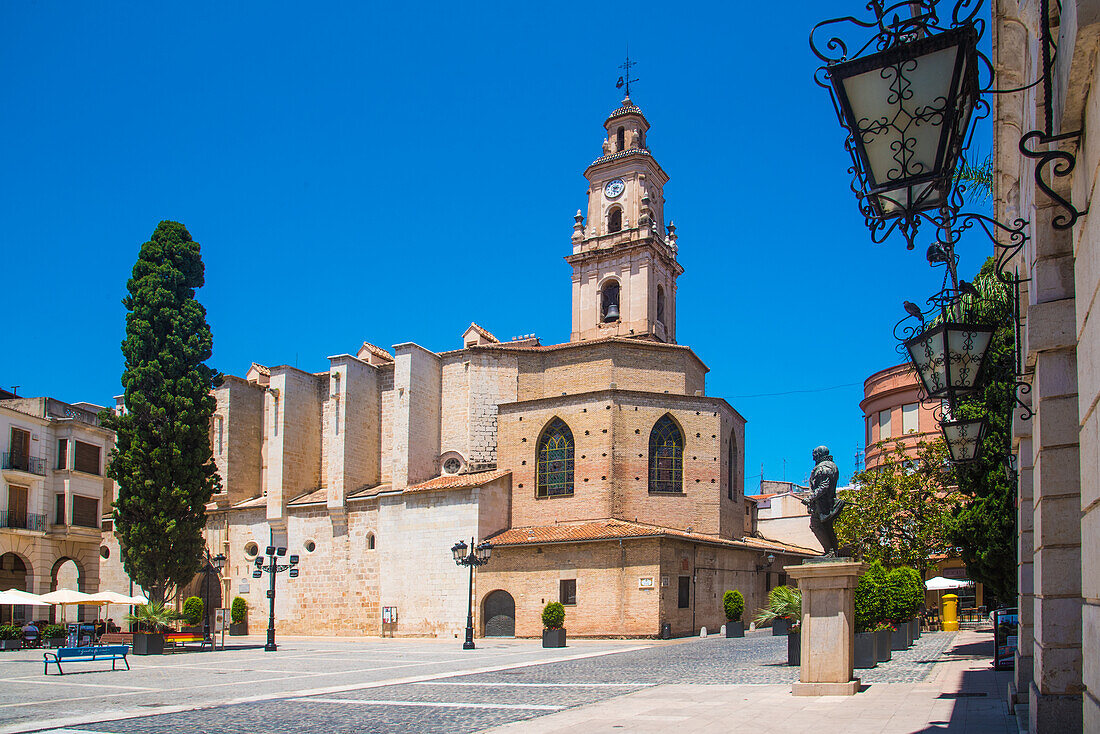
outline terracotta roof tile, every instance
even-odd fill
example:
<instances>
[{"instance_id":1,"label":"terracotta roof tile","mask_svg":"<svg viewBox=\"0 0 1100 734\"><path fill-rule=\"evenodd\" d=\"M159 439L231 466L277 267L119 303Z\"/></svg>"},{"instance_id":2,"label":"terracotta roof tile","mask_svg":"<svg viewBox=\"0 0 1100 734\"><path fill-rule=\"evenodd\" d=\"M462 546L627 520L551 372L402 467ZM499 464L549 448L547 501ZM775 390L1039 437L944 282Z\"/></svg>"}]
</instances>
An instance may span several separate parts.
<instances>
[{"instance_id":1,"label":"terracotta roof tile","mask_svg":"<svg viewBox=\"0 0 1100 734\"><path fill-rule=\"evenodd\" d=\"M410 493L480 487L490 482L511 474L510 470L495 470L489 471L455 475L444 475L406 488L403 492Z\"/></svg>"},{"instance_id":2,"label":"terracotta roof tile","mask_svg":"<svg viewBox=\"0 0 1100 734\"><path fill-rule=\"evenodd\" d=\"M515 528L510 529L490 538L493 546L515 546L625 538L662 537L678 538L752 550L770 550L801 555L821 555L817 552L809 549L757 538L737 540L710 535L613 519L607 519L592 522Z\"/></svg>"},{"instance_id":3,"label":"terracotta roof tile","mask_svg":"<svg viewBox=\"0 0 1100 734\"><path fill-rule=\"evenodd\" d=\"M259 373L263 375L270 376L270 372L269 368L265 366L258 363L252 362L249 370L254 369Z\"/></svg>"},{"instance_id":4,"label":"terracotta roof tile","mask_svg":"<svg viewBox=\"0 0 1100 734\"><path fill-rule=\"evenodd\" d=\"M382 360L391 362L395 359L387 350L365 341L358 351L358 357L361 358L364 352L372 354L382 359Z\"/></svg>"}]
</instances>

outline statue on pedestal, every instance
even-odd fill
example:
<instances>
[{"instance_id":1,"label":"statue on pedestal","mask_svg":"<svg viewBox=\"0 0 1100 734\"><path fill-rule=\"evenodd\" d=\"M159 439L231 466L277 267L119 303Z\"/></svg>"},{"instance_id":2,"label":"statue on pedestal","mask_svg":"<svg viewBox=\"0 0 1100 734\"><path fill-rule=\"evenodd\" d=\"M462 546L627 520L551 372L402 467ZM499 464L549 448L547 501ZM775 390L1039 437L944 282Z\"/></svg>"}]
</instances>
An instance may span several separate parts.
<instances>
[{"instance_id":1,"label":"statue on pedestal","mask_svg":"<svg viewBox=\"0 0 1100 734\"><path fill-rule=\"evenodd\" d=\"M816 465L811 472L809 482L811 493L810 498L801 500L807 507L810 518L810 527L815 536L822 545L825 557L836 558L838 551L838 541L833 526L845 506L845 501L836 497L836 488L839 477L839 470L826 446L819 446L813 450L812 455Z\"/></svg>"}]
</instances>

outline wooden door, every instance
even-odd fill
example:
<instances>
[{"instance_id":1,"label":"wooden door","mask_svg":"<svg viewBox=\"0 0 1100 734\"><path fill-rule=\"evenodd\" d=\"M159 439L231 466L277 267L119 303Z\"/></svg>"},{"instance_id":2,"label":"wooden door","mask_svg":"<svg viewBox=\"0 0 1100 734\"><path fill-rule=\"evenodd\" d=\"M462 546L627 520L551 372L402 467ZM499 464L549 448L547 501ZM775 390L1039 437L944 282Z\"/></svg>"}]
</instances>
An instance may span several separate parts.
<instances>
[{"instance_id":1,"label":"wooden door","mask_svg":"<svg viewBox=\"0 0 1100 734\"><path fill-rule=\"evenodd\" d=\"M28 489L25 487L9 485L8 490L8 519L7 526L13 528L27 528Z\"/></svg>"},{"instance_id":2,"label":"wooden door","mask_svg":"<svg viewBox=\"0 0 1100 734\"><path fill-rule=\"evenodd\" d=\"M11 466L14 469L28 470L29 464L30 435L28 431L12 427L11 432L10 452Z\"/></svg>"}]
</instances>

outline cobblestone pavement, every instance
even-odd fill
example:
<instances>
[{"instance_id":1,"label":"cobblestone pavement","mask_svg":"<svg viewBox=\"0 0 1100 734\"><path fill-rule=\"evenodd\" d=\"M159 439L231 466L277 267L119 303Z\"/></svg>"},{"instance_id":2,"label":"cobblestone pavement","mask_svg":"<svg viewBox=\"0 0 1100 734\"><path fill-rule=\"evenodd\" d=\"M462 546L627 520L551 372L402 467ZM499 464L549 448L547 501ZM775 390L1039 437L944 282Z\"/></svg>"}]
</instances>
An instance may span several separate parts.
<instances>
[{"instance_id":1,"label":"cobblestone pavement","mask_svg":"<svg viewBox=\"0 0 1100 734\"><path fill-rule=\"evenodd\" d=\"M118 734L173 731L261 734L292 731L343 732L474 732L602 701L661 685L789 684L797 679L798 669L786 666L786 639L762 631L740 639L710 638L669 643L617 641L573 643L563 651L544 651L533 641L490 643L474 657L430 642L381 641L359 642L342 650L310 649L265 657L261 651L250 651L233 665L276 678L279 689L270 689L270 681L254 683L254 692L263 693L263 700L191 705L192 710L136 716L131 703L125 719L84 724L75 720L53 723L73 731ZM927 678L954 634L927 634L908 651L896 651L892 662L860 673L865 682L913 683ZM319 661L338 669L322 677L305 670ZM223 663L212 658L201 677L216 676ZM156 674L145 682L151 687L164 668L179 669L181 665L156 665ZM351 675L359 681L325 688L330 676L342 682ZM178 696L181 687L174 685L158 702L164 703ZM374 660L374 667L367 668L366 659ZM184 656L188 663L201 658ZM209 685L221 685L215 677Z\"/></svg>"}]
</instances>

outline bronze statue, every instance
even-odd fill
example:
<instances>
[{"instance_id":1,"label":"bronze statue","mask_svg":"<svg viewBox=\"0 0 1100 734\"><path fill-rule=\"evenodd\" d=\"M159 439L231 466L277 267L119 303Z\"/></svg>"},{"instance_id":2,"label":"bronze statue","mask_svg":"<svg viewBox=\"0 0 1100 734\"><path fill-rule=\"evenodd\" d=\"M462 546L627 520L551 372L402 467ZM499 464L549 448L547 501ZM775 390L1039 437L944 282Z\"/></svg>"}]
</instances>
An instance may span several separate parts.
<instances>
[{"instance_id":1,"label":"bronze statue","mask_svg":"<svg viewBox=\"0 0 1100 734\"><path fill-rule=\"evenodd\" d=\"M809 483L811 492L810 498L801 501L806 504L810 517L810 528L823 547L825 557L836 557L838 552L838 539L832 526L841 513L845 505L845 501L836 497L836 488L839 478L839 470L826 446L819 446L813 450L812 454L816 464L810 475Z\"/></svg>"}]
</instances>

